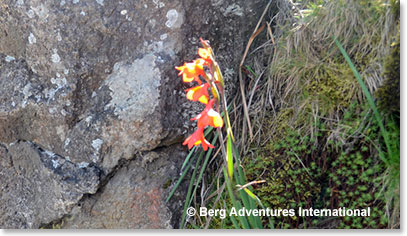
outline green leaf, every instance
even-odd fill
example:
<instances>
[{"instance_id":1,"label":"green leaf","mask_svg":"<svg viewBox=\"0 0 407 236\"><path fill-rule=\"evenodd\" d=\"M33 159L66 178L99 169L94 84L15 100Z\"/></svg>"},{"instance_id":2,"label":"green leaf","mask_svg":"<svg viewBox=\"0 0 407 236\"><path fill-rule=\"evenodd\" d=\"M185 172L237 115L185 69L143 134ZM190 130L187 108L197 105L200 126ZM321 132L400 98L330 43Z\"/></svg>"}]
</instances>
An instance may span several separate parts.
<instances>
[{"instance_id":1,"label":"green leaf","mask_svg":"<svg viewBox=\"0 0 407 236\"><path fill-rule=\"evenodd\" d=\"M213 149L209 149L206 154L205 159L203 164L200 168L200 172L194 189L192 194L193 196L196 192L199 185L197 184L200 183L204 173L207 165L211 156ZM211 143L213 146L216 142L218 137L218 134L216 134ZM192 200L192 198L190 199L189 205L191 204Z\"/></svg>"},{"instance_id":2,"label":"green leaf","mask_svg":"<svg viewBox=\"0 0 407 236\"><path fill-rule=\"evenodd\" d=\"M188 162L190 158L194 152L196 148L196 146L194 146L189 152L185 160L184 161L183 165L182 165L181 169L182 171Z\"/></svg>"},{"instance_id":3,"label":"green leaf","mask_svg":"<svg viewBox=\"0 0 407 236\"><path fill-rule=\"evenodd\" d=\"M188 207L189 207L189 201L192 195L192 188L195 182L195 178L198 168L198 167L205 152L202 150L201 150L192 175L191 178L188 188L186 199L184 206L183 213L181 219L180 228L184 228L186 216L186 212Z\"/></svg>"},{"instance_id":4,"label":"green leaf","mask_svg":"<svg viewBox=\"0 0 407 236\"><path fill-rule=\"evenodd\" d=\"M247 188L242 189L254 200L258 202L259 205L263 208L264 208L263 204L262 204L260 199L252 192Z\"/></svg>"},{"instance_id":5,"label":"green leaf","mask_svg":"<svg viewBox=\"0 0 407 236\"><path fill-rule=\"evenodd\" d=\"M182 174L171 191L169 195L166 200L166 203L170 200L173 195L180 184L186 175L192 164L193 159L197 156L194 156L194 157L191 161L183 171Z\"/></svg>"},{"instance_id":6,"label":"green leaf","mask_svg":"<svg viewBox=\"0 0 407 236\"><path fill-rule=\"evenodd\" d=\"M362 91L366 97L369 105L371 108L379 125L387 150L389 156L392 156L392 152L389 139L388 134L383 124L383 122L380 113L379 113L372 97L368 89L364 83L361 77L353 63L343 47L342 46L340 42L335 38L335 42L340 51L349 65L355 76L362 89ZM388 160L382 157L381 159L387 164Z\"/></svg>"},{"instance_id":7,"label":"green leaf","mask_svg":"<svg viewBox=\"0 0 407 236\"><path fill-rule=\"evenodd\" d=\"M232 179L233 175L233 156L232 145L232 141L231 137L228 132L227 143L227 163L228 173L231 179Z\"/></svg>"},{"instance_id":8,"label":"green leaf","mask_svg":"<svg viewBox=\"0 0 407 236\"><path fill-rule=\"evenodd\" d=\"M231 179L230 179L224 166L223 165L223 170L224 176L226 183L227 193L228 191L229 196L231 199L233 207L238 211L242 208L241 204L238 200L237 202L236 199L234 195L233 190L231 183ZM249 224L245 216L239 216L240 223L242 224L243 228L248 229L250 228Z\"/></svg>"}]
</instances>

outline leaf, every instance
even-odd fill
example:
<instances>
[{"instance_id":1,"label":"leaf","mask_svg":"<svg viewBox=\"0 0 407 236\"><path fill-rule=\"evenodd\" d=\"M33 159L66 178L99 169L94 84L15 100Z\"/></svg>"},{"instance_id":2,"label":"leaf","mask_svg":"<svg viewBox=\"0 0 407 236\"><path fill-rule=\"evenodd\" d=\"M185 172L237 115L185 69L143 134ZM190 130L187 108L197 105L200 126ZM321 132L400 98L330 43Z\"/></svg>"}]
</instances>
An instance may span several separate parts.
<instances>
[{"instance_id":1,"label":"leaf","mask_svg":"<svg viewBox=\"0 0 407 236\"><path fill-rule=\"evenodd\" d=\"M232 179L233 175L233 159L232 142L231 135L228 134L227 141L227 163L228 173L231 179Z\"/></svg>"},{"instance_id":2,"label":"leaf","mask_svg":"<svg viewBox=\"0 0 407 236\"><path fill-rule=\"evenodd\" d=\"M362 89L362 91L366 97L369 104L372 110L379 125L387 150L389 156L392 156L392 152L389 139L388 134L384 126L381 115L380 114L368 89L362 79L356 68L352 62L350 58L341 44L335 37L334 39L336 44L342 54L353 72L356 78ZM388 160L384 158L381 159L386 163L388 163Z\"/></svg>"},{"instance_id":3,"label":"leaf","mask_svg":"<svg viewBox=\"0 0 407 236\"><path fill-rule=\"evenodd\" d=\"M258 202L261 207L263 207L263 205L258 197L252 192L247 188L243 188L244 191L253 199Z\"/></svg>"}]
</instances>

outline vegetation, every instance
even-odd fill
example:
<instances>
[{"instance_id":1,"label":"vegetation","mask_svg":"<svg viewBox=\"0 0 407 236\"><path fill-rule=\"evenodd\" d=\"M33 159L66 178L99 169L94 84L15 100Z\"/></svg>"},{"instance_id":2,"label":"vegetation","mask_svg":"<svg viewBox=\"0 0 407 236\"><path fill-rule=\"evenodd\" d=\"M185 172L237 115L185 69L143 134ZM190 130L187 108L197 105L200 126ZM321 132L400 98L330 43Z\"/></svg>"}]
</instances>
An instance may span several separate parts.
<instances>
[{"instance_id":1,"label":"vegetation","mask_svg":"<svg viewBox=\"0 0 407 236\"><path fill-rule=\"evenodd\" d=\"M246 51L243 57L239 79L241 90L229 99L230 106L231 124L237 146L231 145L219 134L208 134L214 144L219 137L222 145L233 151L235 176L228 178L223 158L216 159L221 150L205 153L197 151L187 157L195 161L185 209L189 206L229 210L233 207L253 209L269 208L273 209L324 208L335 209L343 207L354 209L371 209L369 217L301 217L297 216L225 218L213 217L197 217L183 218L181 227L198 228L400 228L400 28L399 1L394 0L312 1L279 1L268 8L261 18L250 40ZM189 161L183 174L185 177L193 161Z\"/></svg>"},{"instance_id":2,"label":"vegetation","mask_svg":"<svg viewBox=\"0 0 407 236\"><path fill-rule=\"evenodd\" d=\"M268 50L276 52L270 58L261 57L271 64L268 77L259 82L261 89L256 91L257 101L253 102L253 107L266 105L266 101L271 101L268 110L253 110L251 119L257 121L257 129L264 130L252 142L244 162L249 179L265 178L267 183L254 189L264 204L271 208L306 207L335 209L341 207L363 209L371 206L372 212L370 217L342 217L286 218L276 219L276 228L399 228L399 183L400 178L399 87L399 30L394 27L399 21L395 14L399 1L317 1L309 2L297 1L295 14L276 17L277 24L275 28L274 39L277 43L270 46ZM254 72L251 76L255 77L264 68L253 63ZM374 94L376 90L380 110L377 110ZM252 61L256 63L259 59L254 57Z\"/></svg>"}]
</instances>

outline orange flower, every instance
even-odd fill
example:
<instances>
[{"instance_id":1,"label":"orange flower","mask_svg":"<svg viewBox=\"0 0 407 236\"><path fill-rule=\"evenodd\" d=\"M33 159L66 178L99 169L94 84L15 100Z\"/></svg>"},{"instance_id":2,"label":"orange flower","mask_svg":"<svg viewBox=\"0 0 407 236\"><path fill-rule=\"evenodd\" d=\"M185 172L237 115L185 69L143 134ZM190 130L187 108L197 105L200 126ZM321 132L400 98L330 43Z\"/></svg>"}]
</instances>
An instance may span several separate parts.
<instances>
[{"instance_id":1,"label":"orange flower","mask_svg":"<svg viewBox=\"0 0 407 236\"><path fill-rule=\"evenodd\" d=\"M186 63L182 66L178 67L174 67L181 72L179 72L179 76L180 75L182 74L184 83L185 82L190 82L195 81L199 83L200 86L202 83L198 75L205 76L204 68L203 67L205 63L205 60L201 58L196 60L191 63Z\"/></svg>"},{"instance_id":2,"label":"orange flower","mask_svg":"<svg viewBox=\"0 0 407 236\"><path fill-rule=\"evenodd\" d=\"M215 99L211 99L203 111L197 116L196 117L191 119L192 120L197 120L198 129L199 128L204 128L208 126L211 126L215 128L224 126L223 125L223 120L219 113L217 112L212 108L214 103L216 100Z\"/></svg>"},{"instance_id":3,"label":"orange flower","mask_svg":"<svg viewBox=\"0 0 407 236\"><path fill-rule=\"evenodd\" d=\"M215 147L209 143L204 137L203 130L204 132L204 128L198 128L195 132L184 141L183 145L188 145L189 150L190 149L194 146L199 146L199 144L202 144L202 148L206 151L208 150L208 147L213 148Z\"/></svg>"},{"instance_id":4,"label":"orange flower","mask_svg":"<svg viewBox=\"0 0 407 236\"><path fill-rule=\"evenodd\" d=\"M194 101L198 101L198 99L201 103L206 104L208 103L209 96L208 89L210 85L211 84L206 83L201 85L200 85L186 90L187 94L187 99Z\"/></svg>"},{"instance_id":5,"label":"orange flower","mask_svg":"<svg viewBox=\"0 0 407 236\"><path fill-rule=\"evenodd\" d=\"M209 66L212 64L211 53L211 48L203 49L205 48L199 48L198 51L199 56L203 59L204 59L206 63L205 64Z\"/></svg>"}]
</instances>

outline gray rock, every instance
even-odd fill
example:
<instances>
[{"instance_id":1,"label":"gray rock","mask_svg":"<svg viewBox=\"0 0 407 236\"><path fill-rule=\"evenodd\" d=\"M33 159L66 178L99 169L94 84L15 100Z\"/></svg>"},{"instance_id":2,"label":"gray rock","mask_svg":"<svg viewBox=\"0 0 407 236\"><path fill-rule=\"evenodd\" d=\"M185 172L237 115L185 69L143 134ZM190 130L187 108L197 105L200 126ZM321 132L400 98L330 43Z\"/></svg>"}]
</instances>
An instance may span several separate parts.
<instances>
[{"instance_id":1,"label":"gray rock","mask_svg":"<svg viewBox=\"0 0 407 236\"><path fill-rule=\"evenodd\" d=\"M179 148L171 147L155 152L150 152L138 156L116 172L114 176L96 194L82 200L61 223L62 228L142 228L147 229L168 228L172 228L171 220L174 214L179 218L182 211L182 201L184 196L179 194L174 196L172 201L172 205L166 205L165 201L171 188L169 188L169 183L175 183L179 175L179 169L185 154Z\"/></svg>"},{"instance_id":2,"label":"gray rock","mask_svg":"<svg viewBox=\"0 0 407 236\"><path fill-rule=\"evenodd\" d=\"M30 142L19 142L11 145L9 149L0 145L0 179L1 185L0 206L0 228L38 228L42 222L48 222L60 218L71 211L72 207L81 199L84 194L92 194L96 192L99 182L100 171L97 167L91 166L84 167L73 163L58 155L49 151L45 150Z\"/></svg>"},{"instance_id":3,"label":"gray rock","mask_svg":"<svg viewBox=\"0 0 407 236\"><path fill-rule=\"evenodd\" d=\"M242 0L154 0L124 1L102 0L59 1L19 0L3 0L0 5L0 143L7 152L8 159L20 159L21 165L29 166L29 157L39 157L39 146L54 153L71 165L79 167L88 166L100 170L101 182L116 173L120 161L133 159L138 152L146 152L181 143L193 126L189 119L199 113L201 106L186 101L184 89L190 86L182 83L174 67L197 57L200 36L210 40L229 84L234 84L233 79L245 45L265 3L261 0L246 1ZM73 195L60 205L46 208L32 208L35 204L42 200L40 195L33 194L42 177L48 174L46 164L41 162L43 166L31 176L34 184L21 186L17 178L1 177L0 188L1 197L19 193L26 197L18 203L2 204L0 211L0 225L7 228L35 228L59 219L70 211L71 206L77 203L84 193L92 193L99 182L91 175L84 175L70 190ZM62 180L58 184L41 186L43 192L50 193L47 202L54 204L62 199L56 192L63 190L57 186ZM13 143L35 146L25 149L24 159L17 151L10 153L14 150ZM0 172L17 175L12 165L4 165ZM130 224L136 228L153 227L141 219L138 225ZM139 198L136 204L147 205L149 198ZM145 185L139 187L141 192L154 191ZM166 221L159 221L162 227L168 227ZM138 169L140 175L147 174L144 169ZM83 188L92 182L92 190ZM160 172L157 180L168 174ZM113 223L108 227L115 227ZM117 227L124 225L117 223Z\"/></svg>"}]
</instances>

